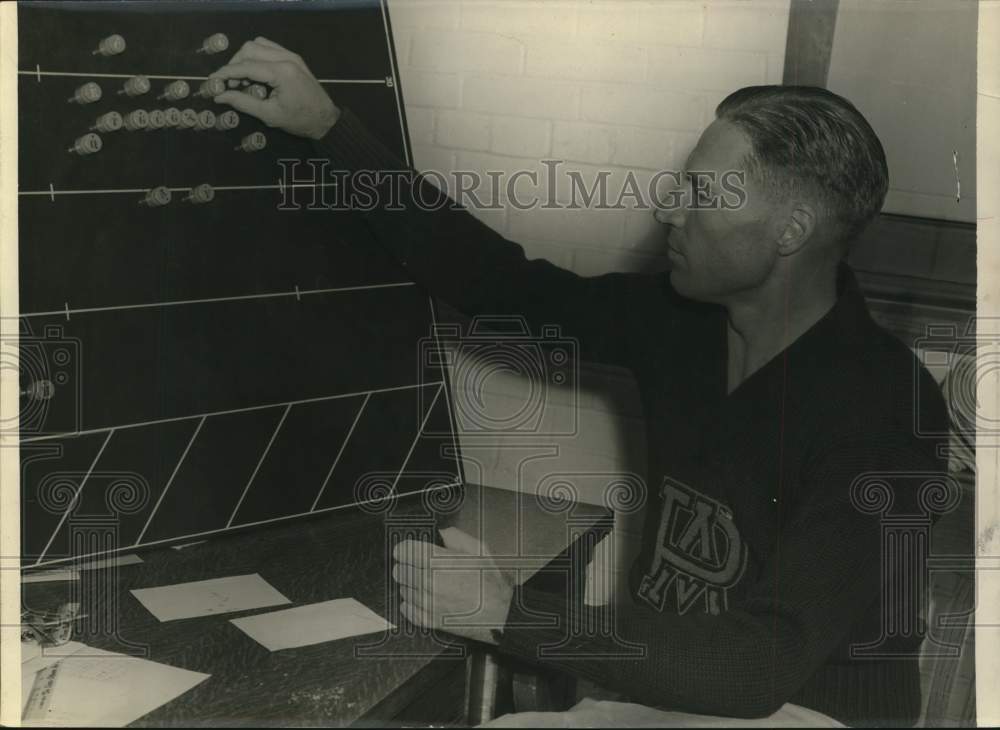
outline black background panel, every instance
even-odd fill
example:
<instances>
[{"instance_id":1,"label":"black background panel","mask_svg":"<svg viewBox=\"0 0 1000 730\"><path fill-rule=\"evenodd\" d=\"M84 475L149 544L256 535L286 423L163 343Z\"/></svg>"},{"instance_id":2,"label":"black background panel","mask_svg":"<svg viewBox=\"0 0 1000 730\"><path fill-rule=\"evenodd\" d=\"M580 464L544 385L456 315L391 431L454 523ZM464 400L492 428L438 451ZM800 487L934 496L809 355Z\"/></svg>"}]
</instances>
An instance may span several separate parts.
<instances>
[{"instance_id":1,"label":"black background panel","mask_svg":"<svg viewBox=\"0 0 1000 730\"><path fill-rule=\"evenodd\" d=\"M339 105L351 108L385 145L407 160L407 135L385 4L377 0L210 2L38 2L19 5L19 263L22 390L51 383L55 394L47 401L22 396L23 546L27 564L49 547L43 563L71 558L70 530L82 518L110 511L120 548L131 548L308 514L314 510L354 504L367 475L390 472L402 491L418 490L424 471L458 479L458 461L440 447L453 444L443 373L425 368L421 354L434 324L430 299L372 237L362 210L282 210L283 160L319 159L316 144L266 127L243 113L234 131L157 130L103 132L103 149L89 156L67 151L103 112L176 108L220 112L228 108L198 97L169 102L155 98L172 78L185 78L193 87L228 60L244 42L262 34L300 54ZM60 512L37 495L58 478L81 498ZM102 100L86 106L67 102L77 87L91 80L103 87ZM115 93L130 75L152 76L150 93L132 98ZM91 53L102 39L116 32L126 38L126 52L108 58ZM231 47L216 55L194 53L207 36L225 32ZM141 204L147 190L162 185L173 189L173 201L159 208ZM267 148L253 154L233 149L254 130L266 134ZM199 206L184 200L187 191L202 183L216 188L213 201ZM425 416L435 435L420 436Z\"/></svg>"},{"instance_id":2,"label":"black background panel","mask_svg":"<svg viewBox=\"0 0 1000 730\"><path fill-rule=\"evenodd\" d=\"M57 386L53 403L80 396L79 426L82 431L298 401L406 385L416 381L418 342L429 334L427 301L415 286L409 284L388 288L269 298L91 312L72 315L68 322L62 314L32 318L42 328L60 329L63 337L78 343L78 381Z\"/></svg>"},{"instance_id":3,"label":"black background panel","mask_svg":"<svg viewBox=\"0 0 1000 730\"><path fill-rule=\"evenodd\" d=\"M144 0L107 2L90 0L82 2L29 2L19 6L19 64L21 69L56 71L104 73L143 73L153 75L206 76L228 60L244 42L262 35L300 54L318 79L379 79L390 75L388 44L379 0L311 0L303 2L229 0L222 2ZM100 40L115 32L126 38L127 50L120 55L107 57L90 55ZM230 45L227 51L212 55L196 53L205 38L219 32L227 34ZM71 25L72 38L64 31Z\"/></svg>"},{"instance_id":4,"label":"black background panel","mask_svg":"<svg viewBox=\"0 0 1000 730\"><path fill-rule=\"evenodd\" d=\"M361 216L348 211L277 210L280 192L269 190L220 192L211 205L144 208L118 196L58 196L54 203L47 197L22 197L20 201L22 223L20 264L23 280L32 284L20 290L21 314L104 307L290 291L359 286L406 281L406 275L369 236Z\"/></svg>"}]
</instances>

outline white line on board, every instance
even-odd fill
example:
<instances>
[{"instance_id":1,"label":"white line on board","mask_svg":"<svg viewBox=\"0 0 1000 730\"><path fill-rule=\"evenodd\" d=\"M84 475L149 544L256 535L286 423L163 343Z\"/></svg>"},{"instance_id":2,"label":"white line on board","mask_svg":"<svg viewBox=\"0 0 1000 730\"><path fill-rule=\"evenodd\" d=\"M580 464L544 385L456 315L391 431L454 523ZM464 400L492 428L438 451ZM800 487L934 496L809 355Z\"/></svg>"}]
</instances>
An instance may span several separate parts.
<instances>
[{"instance_id":1,"label":"white line on board","mask_svg":"<svg viewBox=\"0 0 1000 730\"><path fill-rule=\"evenodd\" d=\"M410 448L396 476L390 489L390 494L394 494L399 480L406 468L418 441L423 433L424 428L432 412L438 398L445 387L445 383L442 383L436 391L434 396L423 418L411 444Z\"/></svg>"},{"instance_id":2,"label":"white line on board","mask_svg":"<svg viewBox=\"0 0 1000 730\"><path fill-rule=\"evenodd\" d=\"M142 539L156 514L166 494L173 482L190 449L208 417L203 416L195 429L161 493L142 530L136 539L136 543L141 543Z\"/></svg>"},{"instance_id":3,"label":"white line on board","mask_svg":"<svg viewBox=\"0 0 1000 730\"><path fill-rule=\"evenodd\" d=\"M59 522L41 553L35 565L39 565L51 546L66 520L69 514L74 508L79 499L85 485L98 462L116 429L111 429L104 440L101 447L94 458L87 472L76 491L73 498L68 505L66 510L62 515Z\"/></svg>"},{"instance_id":4,"label":"white line on board","mask_svg":"<svg viewBox=\"0 0 1000 730\"><path fill-rule=\"evenodd\" d=\"M126 305L114 305L103 307L79 308L70 309L67 304L64 309L20 314L20 318L65 315L68 319L71 314L78 314L151 308L197 304L203 304L285 297L295 297L300 300L302 295L319 294L345 293L370 290L410 286L414 286L414 282L395 282L390 283L308 290L295 290L247 295L237 295L226 297L220 297L145 303Z\"/></svg>"},{"instance_id":5,"label":"white line on board","mask_svg":"<svg viewBox=\"0 0 1000 730\"><path fill-rule=\"evenodd\" d=\"M80 77L122 79L128 79L139 74L115 73L99 73L55 71L42 71L37 65L35 70L19 70L17 74L35 76L40 82L42 77ZM340 79L325 78L316 80L322 84L360 84L385 85L387 81L383 78L369 79ZM167 74L141 74L150 79L157 80L204 80L210 77L205 75Z\"/></svg>"},{"instance_id":6,"label":"white line on board","mask_svg":"<svg viewBox=\"0 0 1000 730\"><path fill-rule=\"evenodd\" d=\"M461 460L458 456L461 452L458 445L456 425L450 398L450 377L451 370L444 359L440 367L445 398L451 433L451 439L455 455L455 463L460 475L464 480L464 467ZM439 352L443 352L439 335L438 323L436 316L436 309L433 298L428 297L434 340Z\"/></svg>"},{"instance_id":7,"label":"white line on board","mask_svg":"<svg viewBox=\"0 0 1000 730\"><path fill-rule=\"evenodd\" d=\"M230 528L246 496L269 452L291 409L292 405L290 402L286 407L271 436L261 456L242 493L226 526Z\"/></svg>"},{"instance_id":8,"label":"white line on board","mask_svg":"<svg viewBox=\"0 0 1000 730\"><path fill-rule=\"evenodd\" d=\"M371 397L371 392L365 398L361 405L349 430L333 462L311 507L310 512L315 511L317 506L334 471L351 438L365 408Z\"/></svg>"},{"instance_id":9,"label":"white line on board","mask_svg":"<svg viewBox=\"0 0 1000 730\"><path fill-rule=\"evenodd\" d=\"M92 189L56 190L50 182L48 190L33 190L19 191L18 194L24 196L49 196L54 202L55 196L68 195L133 194L141 194L149 192L151 188ZM337 181L309 183L296 183L286 186L282 184L224 185L213 186L213 190L218 191L267 190L277 190L282 191L285 187L300 188L336 187ZM184 186L174 187L164 186L173 193L189 192L194 186Z\"/></svg>"},{"instance_id":10,"label":"white line on board","mask_svg":"<svg viewBox=\"0 0 1000 730\"><path fill-rule=\"evenodd\" d=\"M388 24L386 9L385 0L380 0L380 6L386 38L386 49L389 59L391 75L394 81L393 88L397 109L401 139L403 145L404 157L408 165L413 166L413 161L410 156L403 116L403 111L400 96L400 84L397 74L391 51L391 39Z\"/></svg>"},{"instance_id":11,"label":"white line on board","mask_svg":"<svg viewBox=\"0 0 1000 730\"><path fill-rule=\"evenodd\" d=\"M108 431L122 430L194 419L198 418L249 412L291 405L314 403L342 398L356 397L362 395L399 391L440 385L442 381L429 381L427 382L382 388L310 398L284 402L273 403L187 415L85 430L42 435L20 439L20 444L56 439L71 438Z\"/></svg>"}]
</instances>

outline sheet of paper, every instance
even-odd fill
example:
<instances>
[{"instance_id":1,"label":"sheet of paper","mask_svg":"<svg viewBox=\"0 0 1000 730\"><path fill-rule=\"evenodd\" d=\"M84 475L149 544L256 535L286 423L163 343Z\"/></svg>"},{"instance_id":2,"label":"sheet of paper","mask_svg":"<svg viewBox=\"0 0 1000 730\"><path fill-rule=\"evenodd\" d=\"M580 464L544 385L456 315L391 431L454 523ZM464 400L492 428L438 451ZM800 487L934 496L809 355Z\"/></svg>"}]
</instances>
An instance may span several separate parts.
<instances>
[{"instance_id":1,"label":"sheet of paper","mask_svg":"<svg viewBox=\"0 0 1000 730\"><path fill-rule=\"evenodd\" d=\"M21 578L22 584L55 581L68 581L77 580L79 577L78 571L71 569L54 569L23 574Z\"/></svg>"},{"instance_id":2,"label":"sheet of paper","mask_svg":"<svg viewBox=\"0 0 1000 730\"><path fill-rule=\"evenodd\" d=\"M137 555L131 554L115 556L110 558L90 561L77 565L77 569L82 570L98 569L110 567L120 567L135 564L139 564L145 562Z\"/></svg>"},{"instance_id":3,"label":"sheet of paper","mask_svg":"<svg viewBox=\"0 0 1000 730\"><path fill-rule=\"evenodd\" d=\"M150 588L131 590L132 594L160 621L166 621L254 609L291 603L291 601L266 582L259 574L244 575Z\"/></svg>"},{"instance_id":4,"label":"sheet of paper","mask_svg":"<svg viewBox=\"0 0 1000 730\"><path fill-rule=\"evenodd\" d=\"M234 625L269 650L273 651L315 644L393 629L394 625L352 598L344 598L230 620Z\"/></svg>"},{"instance_id":5,"label":"sheet of paper","mask_svg":"<svg viewBox=\"0 0 1000 730\"><path fill-rule=\"evenodd\" d=\"M210 676L146 660L105 651L72 642L22 666L22 690L23 726L90 726L123 727L189 690ZM32 698L32 688L38 693Z\"/></svg>"},{"instance_id":6,"label":"sheet of paper","mask_svg":"<svg viewBox=\"0 0 1000 730\"><path fill-rule=\"evenodd\" d=\"M22 656L21 707L24 708L32 688L35 676L38 672L86 647L82 643L70 641L63 645L55 647L40 647L36 642L21 642Z\"/></svg>"}]
</instances>

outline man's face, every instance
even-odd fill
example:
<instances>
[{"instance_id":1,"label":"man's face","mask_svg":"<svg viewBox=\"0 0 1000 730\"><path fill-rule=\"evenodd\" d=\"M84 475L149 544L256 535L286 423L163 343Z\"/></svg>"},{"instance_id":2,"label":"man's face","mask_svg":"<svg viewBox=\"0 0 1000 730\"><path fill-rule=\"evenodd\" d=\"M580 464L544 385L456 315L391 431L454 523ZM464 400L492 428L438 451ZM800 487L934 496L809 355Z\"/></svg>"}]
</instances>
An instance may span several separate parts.
<instances>
[{"instance_id":1,"label":"man's face","mask_svg":"<svg viewBox=\"0 0 1000 730\"><path fill-rule=\"evenodd\" d=\"M723 120L716 120L706 128L687 160L683 204L678 210L658 212L657 220L669 224L668 245L671 283L680 294L689 298L725 304L742 295L750 294L765 281L778 259L777 236L775 225L777 207L754 181L745 179L746 200L740 208L732 210L693 206L692 186L700 184L716 200L727 199L733 201L736 197L722 188L721 183L726 171L743 170L745 160L752 151L751 142L739 128ZM703 176L698 184L696 172L714 174L714 182Z\"/></svg>"}]
</instances>

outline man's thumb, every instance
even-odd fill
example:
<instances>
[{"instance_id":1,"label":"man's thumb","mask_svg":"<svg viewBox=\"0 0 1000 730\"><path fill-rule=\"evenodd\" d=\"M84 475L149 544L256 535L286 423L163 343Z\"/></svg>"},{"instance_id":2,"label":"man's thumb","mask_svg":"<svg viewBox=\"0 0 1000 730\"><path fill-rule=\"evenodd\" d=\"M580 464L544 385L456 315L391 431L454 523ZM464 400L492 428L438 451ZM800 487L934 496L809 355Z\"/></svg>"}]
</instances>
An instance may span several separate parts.
<instances>
[{"instance_id":1,"label":"man's thumb","mask_svg":"<svg viewBox=\"0 0 1000 730\"><path fill-rule=\"evenodd\" d=\"M448 549L472 555L479 555L485 557L491 555L484 544L481 541L456 527L450 527L439 530L445 547Z\"/></svg>"}]
</instances>

